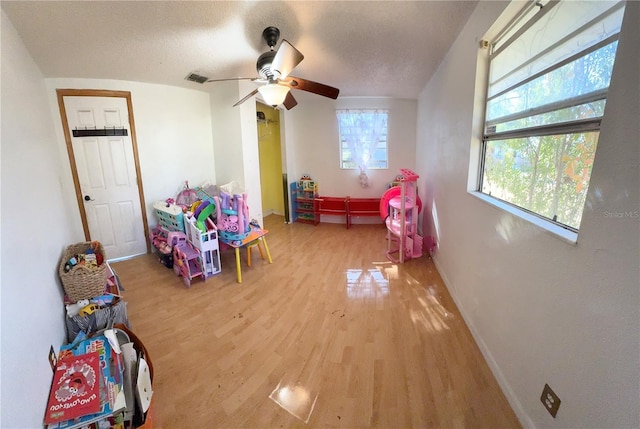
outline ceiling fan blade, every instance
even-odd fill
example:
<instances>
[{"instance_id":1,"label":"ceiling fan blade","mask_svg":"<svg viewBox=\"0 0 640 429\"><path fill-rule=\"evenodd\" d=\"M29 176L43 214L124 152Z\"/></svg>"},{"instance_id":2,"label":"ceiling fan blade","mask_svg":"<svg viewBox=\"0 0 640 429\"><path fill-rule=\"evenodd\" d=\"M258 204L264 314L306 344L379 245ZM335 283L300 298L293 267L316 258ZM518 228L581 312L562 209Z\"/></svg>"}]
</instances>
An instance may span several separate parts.
<instances>
[{"instance_id":1,"label":"ceiling fan blade","mask_svg":"<svg viewBox=\"0 0 640 429\"><path fill-rule=\"evenodd\" d=\"M305 91L317 94L328 98L337 99L339 93L339 89L326 85L312 81L304 79L297 77L291 76L285 80L281 80L277 83L287 86L291 88Z\"/></svg>"},{"instance_id":2,"label":"ceiling fan blade","mask_svg":"<svg viewBox=\"0 0 640 429\"><path fill-rule=\"evenodd\" d=\"M233 105L233 107L235 107L241 104L258 93L258 89L253 90L253 91Z\"/></svg>"},{"instance_id":3,"label":"ceiling fan blade","mask_svg":"<svg viewBox=\"0 0 640 429\"><path fill-rule=\"evenodd\" d=\"M271 64L271 71L277 79L278 78L283 79L287 77L292 70L304 59L304 55L293 46L287 40L283 39Z\"/></svg>"},{"instance_id":4,"label":"ceiling fan blade","mask_svg":"<svg viewBox=\"0 0 640 429\"><path fill-rule=\"evenodd\" d=\"M237 78L216 79L210 79L206 81L209 82L214 82L231 81L246 80L250 80L255 81L259 79L260 78L254 77L255 78L241 77L239 77Z\"/></svg>"},{"instance_id":5,"label":"ceiling fan blade","mask_svg":"<svg viewBox=\"0 0 640 429\"><path fill-rule=\"evenodd\" d=\"M291 92L292 91L289 91L283 103L283 104L287 110L289 110L296 106L298 104Z\"/></svg>"}]
</instances>

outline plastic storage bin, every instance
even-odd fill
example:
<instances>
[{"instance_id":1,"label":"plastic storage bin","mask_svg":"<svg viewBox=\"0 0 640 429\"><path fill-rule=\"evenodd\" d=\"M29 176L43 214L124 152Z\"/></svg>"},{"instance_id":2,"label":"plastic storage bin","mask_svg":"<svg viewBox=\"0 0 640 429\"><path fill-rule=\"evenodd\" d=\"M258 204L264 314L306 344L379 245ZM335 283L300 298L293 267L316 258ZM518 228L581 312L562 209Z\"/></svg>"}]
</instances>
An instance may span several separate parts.
<instances>
[{"instance_id":1,"label":"plastic storage bin","mask_svg":"<svg viewBox=\"0 0 640 429\"><path fill-rule=\"evenodd\" d=\"M168 204L163 201L156 201L153 205L154 210L160 225L171 231L178 231L185 232L182 207L174 204Z\"/></svg>"}]
</instances>

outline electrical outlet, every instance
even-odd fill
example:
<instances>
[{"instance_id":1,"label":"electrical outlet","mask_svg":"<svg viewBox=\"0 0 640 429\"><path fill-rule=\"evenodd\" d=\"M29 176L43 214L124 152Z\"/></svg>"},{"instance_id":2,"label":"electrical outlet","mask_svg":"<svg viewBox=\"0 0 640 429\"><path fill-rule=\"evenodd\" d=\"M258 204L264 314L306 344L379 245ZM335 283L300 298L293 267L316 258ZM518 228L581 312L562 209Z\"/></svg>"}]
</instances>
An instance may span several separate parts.
<instances>
[{"instance_id":1,"label":"electrical outlet","mask_svg":"<svg viewBox=\"0 0 640 429\"><path fill-rule=\"evenodd\" d=\"M550 387L548 384L545 384L540 400L551 415L551 416L555 418L559 408L561 401L560 399Z\"/></svg>"}]
</instances>

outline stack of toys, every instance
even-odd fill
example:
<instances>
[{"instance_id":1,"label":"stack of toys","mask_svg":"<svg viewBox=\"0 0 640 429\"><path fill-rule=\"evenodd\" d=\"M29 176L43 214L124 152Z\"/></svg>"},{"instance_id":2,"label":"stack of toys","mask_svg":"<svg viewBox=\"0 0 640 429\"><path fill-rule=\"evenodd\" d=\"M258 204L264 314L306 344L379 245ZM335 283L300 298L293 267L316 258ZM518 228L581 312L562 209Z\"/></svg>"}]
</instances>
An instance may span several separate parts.
<instances>
[{"instance_id":1,"label":"stack of toys","mask_svg":"<svg viewBox=\"0 0 640 429\"><path fill-rule=\"evenodd\" d=\"M100 251L99 242L95 241L91 243L91 248L86 250L85 253L80 254L76 254L68 258L64 266L64 272L68 272L77 265L84 266L88 268L97 268L103 263L104 259L104 255Z\"/></svg>"},{"instance_id":2,"label":"stack of toys","mask_svg":"<svg viewBox=\"0 0 640 429\"><path fill-rule=\"evenodd\" d=\"M171 231L160 225L158 225L152 229L151 234L151 241L159 256L159 261L165 266L170 269L173 267L172 246L168 242L168 236Z\"/></svg>"},{"instance_id":3,"label":"stack of toys","mask_svg":"<svg viewBox=\"0 0 640 429\"><path fill-rule=\"evenodd\" d=\"M240 241L247 237L251 230L249 213L247 203L247 193L232 195L223 191L218 196L214 197L216 205L217 221L217 226L220 237L226 240L233 241Z\"/></svg>"},{"instance_id":4,"label":"stack of toys","mask_svg":"<svg viewBox=\"0 0 640 429\"><path fill-rule=\"evenodd\" d=\"M113 428L125 428L141 427L147 419L152 395L152 364L144 346L126 326L117 325L90 337L84 332L79 332L70 343L62 346L57 356L52 358L54 374L44 418L44 423L47 429Z\"/></svg>"}]
</instances>

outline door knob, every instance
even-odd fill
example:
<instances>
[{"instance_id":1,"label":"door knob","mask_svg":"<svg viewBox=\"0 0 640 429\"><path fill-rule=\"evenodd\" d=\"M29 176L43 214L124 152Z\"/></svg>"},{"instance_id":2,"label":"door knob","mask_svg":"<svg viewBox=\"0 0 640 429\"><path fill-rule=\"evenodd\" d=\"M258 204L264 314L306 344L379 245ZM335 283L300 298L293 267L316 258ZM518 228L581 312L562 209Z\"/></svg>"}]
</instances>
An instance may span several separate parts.
<instances>
[{"instance_id":1,"label":"door knob","mask_svg":"<svg viewBox=\"0 0 640 429\"><path fill-rule=\"evenodd\" d=\"M84 198L85 201L93 201L93 200L89 195L85 195Z\"/></svg>"}]
</instances>

